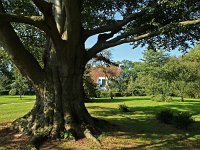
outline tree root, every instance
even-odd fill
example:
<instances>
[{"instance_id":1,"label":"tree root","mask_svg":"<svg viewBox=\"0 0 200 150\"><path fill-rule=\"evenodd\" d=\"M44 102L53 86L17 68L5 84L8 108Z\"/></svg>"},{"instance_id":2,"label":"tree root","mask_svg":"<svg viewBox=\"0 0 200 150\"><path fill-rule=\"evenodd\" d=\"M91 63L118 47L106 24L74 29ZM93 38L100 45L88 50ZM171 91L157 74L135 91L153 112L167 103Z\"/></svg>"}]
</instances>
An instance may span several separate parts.
<instances>
[{"instance_id":1,"label":"tree root","mask_svg":"<svg viewBox=\"0 0 200 150\"><path fill-rule=\"evenodd\" d=\"M94 136L93 135L89 129L85 129L84 134L86 138L91 140L97 144L97 145L101 146L101 144L99 140Z\"/></svg>"},{"instance_id":2,"label":"tree root","mask_svg":"<svg viewBox=\"0 0 200 150\"><path fill-rule=\"evenodd\" d=\"M31 138L30 143L35 146L36 149L39 149L40 145L48 138L48 135L40 134L36 135L35 135Z\"/></svg>"},{"instance_id":3,"label":"tree root","mask_svg":"<svg viewBox=\"0 0 200 150\"><path fill-rule=\"evenodd\" d=\"M73 138L76 140L78 140L85 137L86 138L90 140L99 146L101 146L101 144L99 140L94 136L98 136L104 131L109 131L109 130L114 128L114 125L107 121L95 118L91 118L90 122L83 121L82 123L73 122L69 122L69 123L64 125L56 124L56 122L53 122L53 124L46 124L43 118L45 117L41 115L39 116L34 116L29 113L21 118L18 119L13 122L13 129L20 131L24 133L32 136L31 141L30 139L31 144L35 146L36 149L39 149L40 145L48 139L57 139L61 138L65 139L69 139L69 140Z\"/></svg>"}]
</instances>

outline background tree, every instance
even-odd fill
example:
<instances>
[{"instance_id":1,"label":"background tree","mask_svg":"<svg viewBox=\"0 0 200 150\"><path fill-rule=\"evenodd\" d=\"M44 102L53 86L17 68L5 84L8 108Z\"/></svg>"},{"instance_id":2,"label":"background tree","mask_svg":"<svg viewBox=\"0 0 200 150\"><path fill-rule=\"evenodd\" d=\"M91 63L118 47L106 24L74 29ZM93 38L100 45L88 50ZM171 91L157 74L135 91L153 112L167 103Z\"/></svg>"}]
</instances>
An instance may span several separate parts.
<instances>
[{"instance_id":1,"label":"background tree","mask_svg":"<svg viewBox=\"0 0 200 150\"><path fill-rule=\"evenodd\" d=\"M199 74L200 76L199 72L200 73L198 69L196 68L199 68L200 62L200 45L197 45L185 55L183 56L183 60L189 62L187 63L192 63L191 66L192 67L191 70L193 67L193 71L197 72L196 73L196 77L198 77L192 82L188 83L187 94L188 96L196 98L200 97L199 96L200 89L199 85L200 85L199 81L200 83L199 76L200 78Z\"/></svg>"},{"instance_id":2,"label":"background tree","mask_svg":"<svg viewBox=\"0 0 200 150\"><path fill-rule=\"evenodd\" d=\"M120 77L118 81L118 85L119 91L123 96L123 93L127 91L129 80L135 78L135 72L133 71L134 65L134 63L130 61L126 60L122 60L124 61L120 62L121 73Z\"/></svg>"},{"instance_id":3,"label":"background tree","mask_svg":"<svg viewBox=\"0 0 200 150\"><path fill-rule=\"evenodd\" d=\"M8 85L10 85L13 78L12 65L11 61L8 55L4 50L0 48L0 93L5 94L6 94L6 93L2 91L6 91L10 90L10 86Z\"/></svg>"},{"instance_id":4,"label":"background tree","mask_svg":"<svg viewBox=\"0 0 200 150\"><path fill-rule=\"evenodd\" d=\"M71 132L75 138L80 138L84 136L89 137L93 137L91 133L95 133L105 126L102 121L98 121L90 116L84 105L83 78L82 79L86 63L98 53L105 49L125 43L131 43L135 46L155 43L171 49L181 45L184 49L188 47L188 41L194 42L199 40L199 25L200 21L199 16L199 0L183 0L174 2L173 0L163 0L157 1L153 0L117 1L105 0L107 1L75 0L68 0L64 1L58 0L30 0L22 1L12 0L4 1L0 0L0 44L8 51L16 65L22 74L28 78L33 85L37 94L37 99L34 107L32 111L20 119L14 121L14 128L19 129L30 134L39 135L34 137L59 137L61 132ZM39 59L31 51L32 47L27 47L25 42L18 32L27 24L35 27L38 35L33 39L36 40L44 35L46 43L42 50L43 60L41 66ZM88 49L85 48L85 40L94 35L98 36L96 43ZM116 15L120 14L120 20ZM14 21L16 24L9 24ZM30 37L34 37L33 32Z\"/></svg>"},{"instance_id":5,"label":"background tree","mask_svg":"<svg viewBox=\"0 0 200 150\"><path fill-rule=\"evenodd\" d=\"M144 58L142 59L144 63L143 72L141 72L138 79L137 78L137 82L140 82L140 86L144 87L146 94L155 96L157 95L161 95L161 100L166 101L164 100L168 99L169 93L169 84L167 79L163 78L163 68L165 64L168 60L169 58L169 54L167 53L162 49L155 49L157 48L150 46L152 47L148 47L146 51L144 51Z\"/></svg>"},{"instance_id":6,"label":"background tree","mask_svg":"<svg viewBox=\"0 0 200 150\"><path fill-rule=\"evenodd\" d=\"M161 67L166 63L169 58L169 54L168 53L167 54L165 50L161 49L156 49L155 47L151 48L153 47L148 47L147 50L144 51L143 54L144 55L142 60L143 60L144 63L148 65L148 67Z\"/></svg>"},{"instance_id":7,"label":"background tree","mask_svg":"<svg viewBox=\"0 0 200 150\"><path fill-rule=\"evenodd\" d=\"M191 61L191 57L192 58L190 54L186 54L185 56L177 58L172 59L166 64L167 72L168 72L167 74L168 78L171 77L175 89L175 93L179 96L181 97L181 101L184 101L184 96L186 96L189 91L194 90L194 88L195 86L197 89L195 90L199 90L199 88L197 88L194 83L196 82L197 84L199 81L199 73L200 73L198 69L200 64L194 59L197 58L197 54ZM193 53L193 51L190 52ZM194 86L193 89L192 86Z\"/></svg>"},{"instance_id":8,"label":"background tree","mask_svg":"<svg viewBox=\"0 0 200 150\"><path fill-rule=\"evenodd\" d=\"M19 94L21 100L22 98L22 94L23 96L25 92L28 91L28 81L22 76L17 68L14 68L14 80L13 78L11 85L10 83L10 88L11 88L9 92L10 95L14 95Z\"/></svg>"}]
</instances>

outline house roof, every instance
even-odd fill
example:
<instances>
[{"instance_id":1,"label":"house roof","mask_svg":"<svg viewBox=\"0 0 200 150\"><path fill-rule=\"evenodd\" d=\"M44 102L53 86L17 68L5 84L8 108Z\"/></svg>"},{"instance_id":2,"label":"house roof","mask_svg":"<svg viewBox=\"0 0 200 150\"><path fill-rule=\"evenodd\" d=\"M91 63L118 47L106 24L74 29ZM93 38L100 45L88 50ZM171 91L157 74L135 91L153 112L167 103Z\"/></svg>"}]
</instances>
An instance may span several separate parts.
<instances>
[{"instance_id":1,"label":"house roof","mask_svg":"<svg viewBox=\"0 0 200 150\"><path fill-rule=\"evenodd\" d=\"M119 77L121 73L121 69L119 67L113 66L105 67L99 66L97 67L91 68L90 73L91 78L96 82L99 77L103 77L107 78L114 77Z\"/></svg>"}]
</instances>

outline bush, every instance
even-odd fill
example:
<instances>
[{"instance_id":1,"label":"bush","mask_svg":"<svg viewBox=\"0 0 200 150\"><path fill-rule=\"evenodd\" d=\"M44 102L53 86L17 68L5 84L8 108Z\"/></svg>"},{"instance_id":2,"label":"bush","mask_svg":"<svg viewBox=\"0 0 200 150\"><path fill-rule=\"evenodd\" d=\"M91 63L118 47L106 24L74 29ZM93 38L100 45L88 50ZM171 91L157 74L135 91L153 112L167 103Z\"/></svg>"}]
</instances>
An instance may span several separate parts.
<instances>
[{"instance_id":1,"label":"bush","mask_svg":"<svg viewBox=\"0 0 200 150\"><path fill-rule=\"evenodd\" d=\"M110 92L106 91L100 91L100 98L106 98L110 97Z\"/></svg>"},{"instance_id":2,"label":"bush","mask_svg":"<svg viewBox=\"0 0 200 150\"><path fill-rule=\"evenodd\" d=\"M7 90L2 90L4 91L0 91L0 95L9 95L9 91Z\"/></svg>"},{"instance_id":3,"label":"bush","mask_svg":"<svg viewBox=\"0 0 200 150\"><path fill-rule=\"evenodd\" d=\"M173 118L173 112L170 110L164 110L160 111L160 112L156 114L156 119L163 123L170 124L172 122Z\"/></svg>"},{"instance_id":4,"label":"bush","mask_svg":"<svg viewBox=\"0 0 200 150\"><path fill-rule=\"evenodd\" d=\"M132 94L128 92L123 92L121 93L123 97L132 96Z\"/></svg>"},{"instance_id":5,"label":"bush","mask_svg":"<svg viewBox=\"0 0 200 150\"><path fill-rule=\"evenodd\" d=\"M195 122L194 121L192 118L192 114L191 114L187 112L181 112L179 113L175 115L174 115L173 119L173 123L176 128L185 129L187 129L189 126L190 125Z\"/></svg>"},{"instance_id":6,"label":"bush","mask_svg":"<svg viewBox=\"0 0 200 150\"><path fill-rule=\"evenodd\" d=\"M163 101L168 102L172 101L172 98L169 96L167 96L163 94L157 94L159 95L155 95L150 98L154 101L161 102Z\"/></svg>"},{"instance_id":7,"label":"bush","mask_svg":"<svg viewBox=\"0 0 200 150\"><path fill-rule=\"evenodd\" d=\"M11 89L9 92L9 95L13 95L12 96L17 94L17 90L14 88L15 89Z\"/></svg>"},{"instance_id":8,"label":"bush","mask_svg":"<svg viewBox=\"0 0 200 150\"><path fill-rule=\"evenodd\" d=\"M121 112L130 112L129 108L127 108L129 107L124 104L120 104L118 108Z\"/></svg>"},{"instance_id":9,"label":"bush","mask_svg":"<svg viewBox=\"0 0 200 150\"><path fill-rule=\"evenodd\" d=\"M192 118L192 114L188 113L189 112L184 112L174 113L170 110L162 110L162 111L156 114L156 119L163 123L170 124L171 124L177 128L182 129L187 129L193 122L194 124L194 120Z\"/></svg>"},{"instance_id":10,"label":"bush","mask_svg":"<svg viewBox=\"0 0 200 150\"><path fill-rule=\"evenodd\" d=\"M113 92L113 96L116 97L121 97L123 95L119 92Z\"/></svg>"},{"instance_id":11,"label":"bush","mask_svg":"<svg viewBox=\"0 0 200 150\"><path fill-rule=\"evenodd\" d=\"M135 96L146 96L145 90L142 88L136 88L133 92L132 94Z\"/></svg>"}]
</instances>

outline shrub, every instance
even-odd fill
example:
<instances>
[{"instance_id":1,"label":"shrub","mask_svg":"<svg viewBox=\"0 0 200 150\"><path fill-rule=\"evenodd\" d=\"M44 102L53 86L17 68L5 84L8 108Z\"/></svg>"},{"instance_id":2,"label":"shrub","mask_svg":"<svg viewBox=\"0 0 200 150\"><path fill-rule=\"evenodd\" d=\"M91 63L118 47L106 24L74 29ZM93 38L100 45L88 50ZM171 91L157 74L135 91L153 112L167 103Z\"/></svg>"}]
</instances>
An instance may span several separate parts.
<instances>
[{"instance_id":1,"label":"shrub","mask_svg":"<svg viewBox=\"0 0 200 150\"><path fill-rule=\"evenodd\" d=\"M130 112L129 108L127 108L129 107L124 104L120 104L118 108L121 112Z\"/></svg>"},{"instance_id":2,"label":"shrub","mask_svg":"<svg viewBox=\"0 0 200 150\"><path fill-rule=\"evenodd\" d=\"M7 90L2 90L4 91L0 91L0 95L9 95L9 91Z\"/></svg>"},{"instance_id":3,"label":"shrub","mask_svg":"<svg viewBox=\"0 0 200 150\"><path fill-rule=\"evenodd\" d=\"M100 91L100 97L102 98L106 98L110 97L110 93L107 91Z\"/></svg>"},{"instance_id":4,"label":"shrub","mask_svg":"<svg viewBox=\"0 0 200 150\"><path fill-rule=\"evenodd\" d=\"M156 119L163 123L170 124L172 122L173 118L173 112L170 110L164 110L160 111L160 112L156 114Z\"/></svg>"},{"instance_id":5,"label":"shrub","mask_svg":"<svg viewBox=\"0 0 200 150\"><path fill-rule=\"evenodd\" d=\"M167 96L163 94L157 94L159 95L155 95L150 98L154 101L161 102L163 101L168 102L172 101L172 98L169 96Z\"/></svg>"},{"instance_id":6,"label":"shrub","mask_svg":"<svg viewBox=\"0 0 200 150\"><path fill-rule=\"evenodd\" d=\"M113 92L113 96L116 97L121 97L123 95L119 92Z\"/></svg>"},{"instance_id":7,"label":"shrub","mask_svg":"<svg viewBox=\"0 0 200 150\"><path fill-rule=\"evenodd\" d=\"M160 112L156 114L156 119L163 123L169 124L173 124L173 126L177 127L175 128L183 129L187 129L193 122L194 124L194 120L192 118L192 114L191 114L187 112L181 112L174 114L176 113L174 113L170 110L163 110L161 111Z\"/></svg>"},{"instance_id":8,"label":"shrub","mask_svg":"<svg viewBox=\"0 0 200 150\"><path fill-rule=\"evenodd\" d=\"M132 94L128 92L123 92L121 93L123 97L131 96Z\"/></svg>"},{"instance_id":9,"label":"shrub","mask_svg":"<svg viewBox=\"0 0 200 150\"><path fill-rule=\"evenodd\" d=\"M15 89L11 89L9 92L9 95L13 95L12 96L17 94L17 90L14 88Z\"/></svg>"},{"instance_id":10,"label":"shrub","mask_svg":"<svg viewBox=\"0 0 200 150\"><path fill-rule=\"evenodd\" d=\"M185 129L187 129L189 126L190 125L195 122L194 121L192 118L192 114L191 114L187 112L181 112L179 113L175 115L174 115L173 119L173 123L176 128Z\"/></svg>"}]
</instances>

